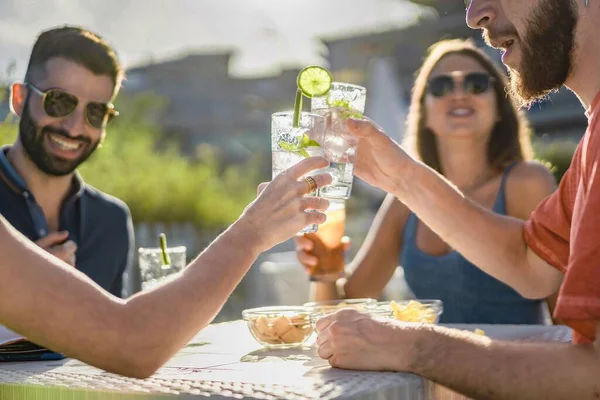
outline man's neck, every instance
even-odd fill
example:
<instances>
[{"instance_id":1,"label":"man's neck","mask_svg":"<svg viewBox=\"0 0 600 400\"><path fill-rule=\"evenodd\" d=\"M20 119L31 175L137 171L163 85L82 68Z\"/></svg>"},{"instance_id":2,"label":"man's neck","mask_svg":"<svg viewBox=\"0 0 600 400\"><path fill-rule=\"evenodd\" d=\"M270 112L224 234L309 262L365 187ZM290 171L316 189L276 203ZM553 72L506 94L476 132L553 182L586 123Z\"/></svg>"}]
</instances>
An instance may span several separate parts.
<instances>
[{"instance_id":1,"label":"man's neck","mask_svg":"<svg viewBox=\"0 0 600 400\"><path fill-rule=\"evenodd\" d=\"M587 111L600 91L600 42L595 31L597 24L597 18L600 17L600 6L595 2L591 2L581 17L576 36L578 40L577 48L574 54L573 65L573 70L566 83L566 86L575 93Z\"/></svg>"},{"instance_id":2,"label":"man's neck","mask_svg":"<svg viewBox=\"0 0 600 400\"><path fill-rule=\"evenodd\" d=\"M42 209L49 223L58 220L61 206L69 193L72 184L73 174L58 177L49 175L41 171L29 157L18 139L13 146L9 150L7 156L9 161L25 182L29 191L34 197L39 205Z\"/></svg>"}]
</instances>

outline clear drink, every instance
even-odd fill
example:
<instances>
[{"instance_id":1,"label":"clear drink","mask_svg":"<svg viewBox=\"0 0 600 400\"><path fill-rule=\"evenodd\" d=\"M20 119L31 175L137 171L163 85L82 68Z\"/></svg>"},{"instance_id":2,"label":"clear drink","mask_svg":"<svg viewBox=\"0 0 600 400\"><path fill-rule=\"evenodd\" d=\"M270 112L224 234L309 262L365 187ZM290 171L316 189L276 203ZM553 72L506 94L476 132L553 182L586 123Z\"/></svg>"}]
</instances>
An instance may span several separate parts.
<instances>
[{"instance_id":1,"label":"clear drink","mask_svg":"<svg viewBox=\"0 0 600 400\"><path fill-rule=\"evenodd\" d=\"M271 135L272 153L272 177L274 178L284 171L306 158L313 156L324 156L323 142L326 122L323 116L317 114L302 112L300 116L298 127L293 127L293 112L279 112L272 115ZM300 232L316 232L319 227L315 224L306 227ZM310 195L316 195L315 192Z\"/></svg>"},{"instance_id":2,"label":"clear drink","mask_svg":"<svg viewBox=\"0 0 600 400\"><path fill-rule=\"evenodd\" d=\"M364 112L366 97L366 88L359 86L345 83L333 82L330 90L327 95L320 97L313 97L311 103L311 111L326 117L327 125L324 142L324 156L331 164L326 171L332 175L333 183L320 189L319 195L325 198L334 199L349 199L351 192L354 174L354 158L358 141L347 131L346 120L350 117L361 117Z\"/></svg>"},{"instance_id":3,"label":"clear drink","mask_svg":"<svg viewBox=\"0 0 600 400\"><path fill-rule=\"evenodd\" d=\"M319 260L318 264L311 268L309 273L309 277L311 281L333 282L344 276L345 266L345 251L346 243L343 242L345 227L345 205L343 201L335 200L331 200L329 208L326 212L327 218L326 222L320 225L318 232L304 235L313 242L313 247L311 254L315 256Z\"/></svg>"},{"instance_id":4,"label":"clear drink","mask_svg":"<svg viewBox=\"0 0 600 400\"><path fill-rule=\"evenodd\" d=\"M138 252L139 256L139 265L143 290L149 289L158 286L175 278L177 273L183 270L187 266L186 257L186 246L179 246L177 247L166 248L171 262L170 266L163 265L161 250L159 247L153 248L140 248Z\"/></svg>"}]
</instances>

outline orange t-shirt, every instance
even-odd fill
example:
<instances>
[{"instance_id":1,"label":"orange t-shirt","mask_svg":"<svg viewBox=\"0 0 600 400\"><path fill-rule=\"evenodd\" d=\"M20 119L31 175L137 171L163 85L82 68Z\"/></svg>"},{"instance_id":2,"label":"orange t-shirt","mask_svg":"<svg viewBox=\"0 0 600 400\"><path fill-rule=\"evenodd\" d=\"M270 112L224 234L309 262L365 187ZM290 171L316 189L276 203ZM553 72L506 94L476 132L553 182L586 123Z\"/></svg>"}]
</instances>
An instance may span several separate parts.
<instances>
[{"instance_id":1,"label":"orange t-shirt","mask_svg":"<svg viewBox=\"0 0 600 400\"><path fill-rule=\"evenodd\" d=\"M574 343L590 343L595 340L596 324L600 319L600 170L600 93L586 113L589 123L585 134L574 153L570 167L561 181L558 190L542 202L532 214L530 219L526 222L524 234L527 245L544 260L565 274L554 313L555 317L562 320L574 329Z\"/></svg>"}]
</instances>

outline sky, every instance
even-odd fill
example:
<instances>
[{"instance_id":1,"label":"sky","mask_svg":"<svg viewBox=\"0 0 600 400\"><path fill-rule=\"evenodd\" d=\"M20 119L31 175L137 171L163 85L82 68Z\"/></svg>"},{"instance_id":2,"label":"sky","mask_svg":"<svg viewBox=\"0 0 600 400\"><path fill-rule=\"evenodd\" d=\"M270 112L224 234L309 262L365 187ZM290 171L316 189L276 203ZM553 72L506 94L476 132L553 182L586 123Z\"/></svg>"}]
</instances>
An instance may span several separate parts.
<instances>
[{"instance_id":1,"label":"sky","mask_svg":"<svg viewBox=\"0 0 600 400\"><path fill-rule=\"evenodd\" d=\"M404 0L0 0L0 73L4 74L11 60L16 61L15 79L22 79L32 45L40 31L62 24L77 24L97 32L106 38L117 50L124 65L128 67L152 60L160 60L191 52L204 53L216 50L234 50L235 55L230 66L230 74L234 76L263 76L275 74L283 67L297 67L312 63L323 63L325 49L319 39L354 36L363 32L384 31L412 24L422 10Z\"/></svg>"}]
</instances>

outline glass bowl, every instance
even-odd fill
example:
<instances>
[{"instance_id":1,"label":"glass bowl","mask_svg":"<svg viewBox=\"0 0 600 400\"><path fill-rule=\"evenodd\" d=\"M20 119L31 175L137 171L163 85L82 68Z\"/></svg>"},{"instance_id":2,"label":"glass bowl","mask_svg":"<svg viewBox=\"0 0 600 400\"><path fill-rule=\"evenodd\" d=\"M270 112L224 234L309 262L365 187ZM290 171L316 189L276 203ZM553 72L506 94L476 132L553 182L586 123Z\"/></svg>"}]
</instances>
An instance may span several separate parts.
<instances>
[{"instance_id":1,"label":"glass bowl","mask_svg":"<svg viewBox=\"0 0 600 400\"><path fill-rule=\"evenodd\" d=\"M358 299L343 299L320 301L305 303L304 306L310 314L310 317L313 324L321 317L332 313L341 309L345 309L349 308L364 312L368 312L375 309L377 304L377 300L370 298L360 298Z\"/></svg>"},{"instance_id":2,"label":"glass bowl","mask_svg":"<svg viewBox=\"0 0 600 400\"><path fill-rule=\"evenodd\" d=\"M384 313L388 312L389 317L400 321L418 323L422 323L437 324L443 312L443 304L441 300L418 299L418 300L393 301L387 302L377 302L374 311Z\"/></svg>"},{"instance_id":3,"label":"glass bowl","mask_svg":"<svg viewBox=\"0 0 600 400\"><path fill-rule=\"evenodd\" d=\"M262 307L247 309L242 312L242 316L255 340L266 348L280 349L291 348L300 346L306 342L313 332L310 315L307 311L305 307L295 306L273 306L269 307Z\"/></svg>"}]
</instances>

